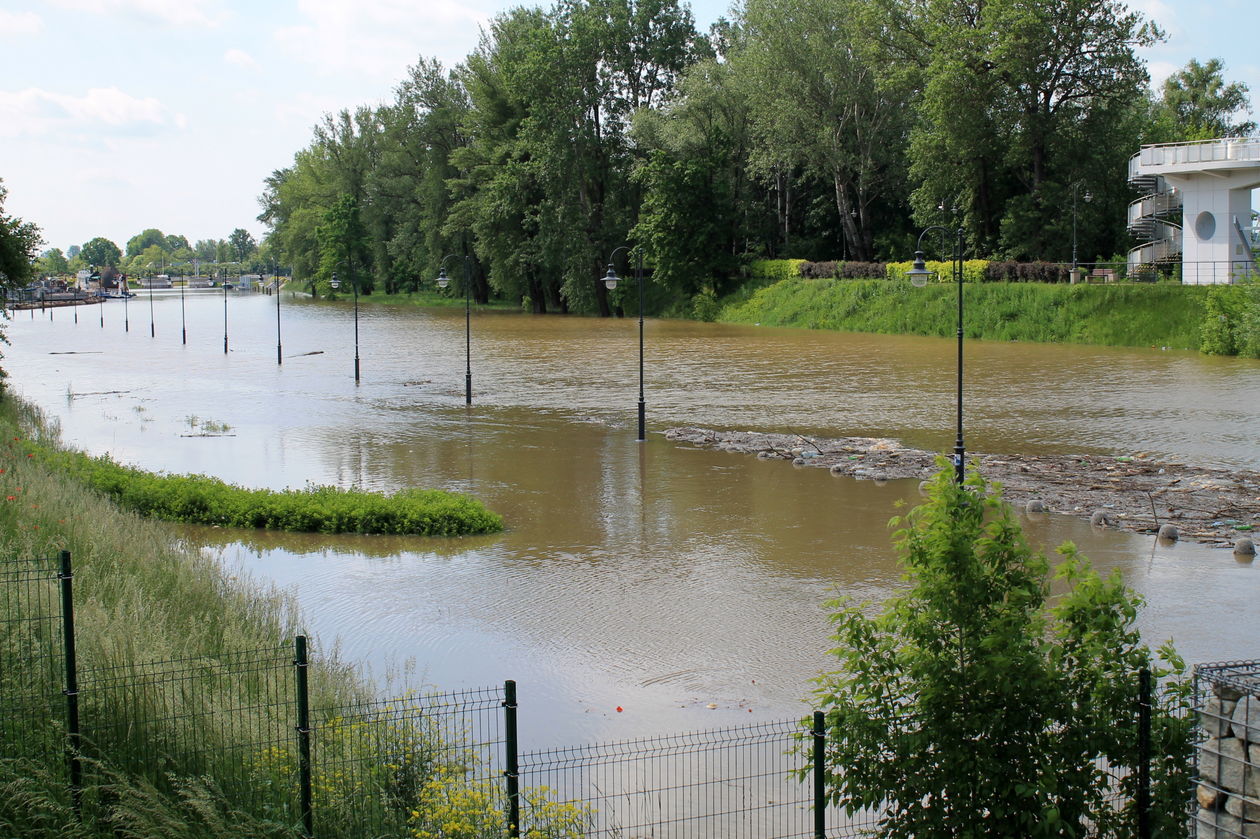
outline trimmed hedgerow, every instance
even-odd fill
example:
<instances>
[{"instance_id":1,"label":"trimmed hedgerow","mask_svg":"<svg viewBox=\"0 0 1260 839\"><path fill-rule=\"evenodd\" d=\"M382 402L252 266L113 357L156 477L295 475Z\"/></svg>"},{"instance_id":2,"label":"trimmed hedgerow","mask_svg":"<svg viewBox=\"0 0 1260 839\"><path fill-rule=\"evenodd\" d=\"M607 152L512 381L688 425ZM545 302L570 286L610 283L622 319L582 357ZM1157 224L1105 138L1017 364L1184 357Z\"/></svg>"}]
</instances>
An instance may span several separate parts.
<instances>
[{"instance_id":1,"label":"trimmed hedgerow","mask_svg":"<svg viewBox=\"0 0 1260 839\"><path fill-rule=\"evenodd\" d=\"M173 522L301 532L452 536L497 532L502 529L502 519L474 498L444 491L411 489L389 494L316 485L300 490L247 489L204 475L177 475L153 473L115 463L109 456L93 457L77 451L52 449L27 441L28 454L69 475L138 514Z\"/></svg>"}]
</instances>

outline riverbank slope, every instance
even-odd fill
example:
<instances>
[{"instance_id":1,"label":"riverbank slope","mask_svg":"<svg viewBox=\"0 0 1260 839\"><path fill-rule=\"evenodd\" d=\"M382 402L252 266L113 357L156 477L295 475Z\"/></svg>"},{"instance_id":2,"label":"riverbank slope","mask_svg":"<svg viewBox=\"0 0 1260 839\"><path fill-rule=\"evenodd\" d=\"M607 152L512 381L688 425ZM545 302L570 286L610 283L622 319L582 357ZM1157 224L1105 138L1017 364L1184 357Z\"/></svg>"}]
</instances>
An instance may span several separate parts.
<instances>
[{"instance_id":1,"label":"riverbank slope","mask_svg":"<svg viewBox=\"0 0 1260 839\"><path fill-rule=\"evenodd\" d=\"M967 283L965 287L964 336L974 339L1063 343L1200 350L1200 332L1210 287L1172 284L1115 284ZM724 303L715 318L721 322L887 334L904 334L947 337L957 334L957 288L951 283L935 283L919 289L905 281L789 278Z\"/></svg>"}]
</instances>

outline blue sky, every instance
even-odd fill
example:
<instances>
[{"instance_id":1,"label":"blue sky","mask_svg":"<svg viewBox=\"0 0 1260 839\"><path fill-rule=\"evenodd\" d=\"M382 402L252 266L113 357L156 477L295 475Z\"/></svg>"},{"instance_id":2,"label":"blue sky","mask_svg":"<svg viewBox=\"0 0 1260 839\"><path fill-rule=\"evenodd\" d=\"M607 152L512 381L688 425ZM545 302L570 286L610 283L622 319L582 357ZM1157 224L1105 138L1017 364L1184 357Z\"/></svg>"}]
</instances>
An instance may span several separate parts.
<instances>
[{"instance_id":1,"label":"blue sky","mask_svg":"<svg viewBox=\"0 0 1260 839\"><path fill-rule=\"evenodd\" d=\"M147 226L197 239L226 237L237 226L262 236L257 199L266 175L289 164L323 113L388 100L405 71L421 54L453 65L475 48L483 24L512 4L501 0L7 0L0 0L0 176L9 190L5 211L40 225L49 246L63 248L103 235L121 245ZM1257 17L1254 0L1142 0L1129 5L1156 21L1170 35L1167 42L1146 52L1155 83L1191 59L1222 58L1228 79L1248 83L1254 98L1260 91L1260 55L1252 48ZM697 0L691 7L702 29L728 9L729 0Z\"/></svg>"}]
</instances>

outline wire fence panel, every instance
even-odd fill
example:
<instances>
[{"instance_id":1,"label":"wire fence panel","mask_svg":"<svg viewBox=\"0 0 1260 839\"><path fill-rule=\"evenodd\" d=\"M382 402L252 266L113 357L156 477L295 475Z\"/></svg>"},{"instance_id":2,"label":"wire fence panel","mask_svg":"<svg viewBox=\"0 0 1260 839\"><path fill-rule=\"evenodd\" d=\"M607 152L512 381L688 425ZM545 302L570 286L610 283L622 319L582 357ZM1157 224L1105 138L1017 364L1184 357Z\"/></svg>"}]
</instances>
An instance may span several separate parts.
<instances>
[{"instance_id":1,"label":"wire fence panel","mask_svg":"<svg viewBox=\"0 0 1260 839\"><path fill-rule=\"evenodd\" d=\"M0 564L0 755L7 757L38 758L61 753L65 746L65 680L64 645L57 558L40 558L27 560L7 559Z\"/></svg>"},{"instance_id":2,"label":"wire fence panel","mask_svg":"<svg viewBox=\"0 0 1260 839\"><path fill-rule=\"evenodd\" d=\"M503 811L502 772L502 688L484 688L445 693L410 693L391 700L312 709L313 800L317 835L368 837L423 835L431 822L443 819L465 827L477 819L501 817Z\"/></svg>"},{"instance_id":3,"label":"wire fence panel","mask_svg":"<svg viewBox=\"0 0 1260 839\"><path fill-rule=\"evenodd\" d=\"M1198 717L1194 791L1193 836L1227 839L1260 835L1260 661L1251 660L1198 665L1194 669L1194 707Z\"/></svg>"},{"instance_id":4,"label":"wire fence panel","mask_svg":"<svg viewBox=\"0 0 1260 839\"><path fill-rule=\"evenodd\" d=\"M597 745L539 751L521 756L523 835L552 802L568 803L582 811L587 821L586 837L648 837L663 839L687 837L749 837L753 839L781 839L813 836L812 791L798 773L806 765L805 743L800 737L808 731L798 719Z\"/></svg>"},{"instance_id":5,"label":"wire fence panel","mask_svg":"<svg viewBox=\"0 0 1260 839\"><path fill-rule=\"evenodd\" d=\"M144 778L161 791L171 791L173 780L210 776L233 806L258 817L289 823L297 821L296 767L286 759L294 741L294 686L292 653L287 646L228 654L213 660L185 659L84 670L80 675L84 754L129 775Z\"/></svg>"}]
</instances>

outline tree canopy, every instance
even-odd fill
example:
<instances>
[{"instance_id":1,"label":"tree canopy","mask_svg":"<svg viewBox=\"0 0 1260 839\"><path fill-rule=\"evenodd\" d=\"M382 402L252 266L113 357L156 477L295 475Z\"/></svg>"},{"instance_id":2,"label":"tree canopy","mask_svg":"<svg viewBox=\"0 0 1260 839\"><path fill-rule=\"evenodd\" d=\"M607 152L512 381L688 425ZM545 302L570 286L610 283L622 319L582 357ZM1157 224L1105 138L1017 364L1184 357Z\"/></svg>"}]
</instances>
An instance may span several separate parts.
<instances>
[{"instance_id":1,"label":"tree canopy","mask_svg":"<svg viewBox=\"0 0 1260 839\"><path fill-rule=\"evenodd\" d=\"M39 248L43 243L41 231L35 224L4 213L4 205L8 192L0 179L0 284L10 288L25 285L35 274L35 261Z\"/></svg>"},{"instance_id":2,"label":"tree canopy","mask_svg":"<svg viewBox=\"0 0 1260 839\"><path fill-rule=\"evenodd\" d=\"M1139 50L1163 37L1154 23L1117 0L749 0L704 35L678 0L557 0L550 8L514 7L493 18L475 50L453 69L421 55L385 104L327 114L291 164L268 177L261 201L271 251L307 280L325 282L329 215L348 195L363 233L356 264L365 288L416 289L452 254L470 257L474 296L506 298L533 311L619 312L621 291L609 293L598 280L610 253L628 243L644 258L649 306L659 312L690 313L738 284L750 261L761 258L896 260L908 258L920 227L958 220L974 256L1065 261L1071 257L1075 215L1082 252L1107 258L1128 249L1126 160L1143 143L1255 130L1237 117L1246 107L1246 87L1225 82L1219 62L1191 63L1154 96ZM1093 200L1067 212L1083 189Z\"/></svg>"}]
</instances>

